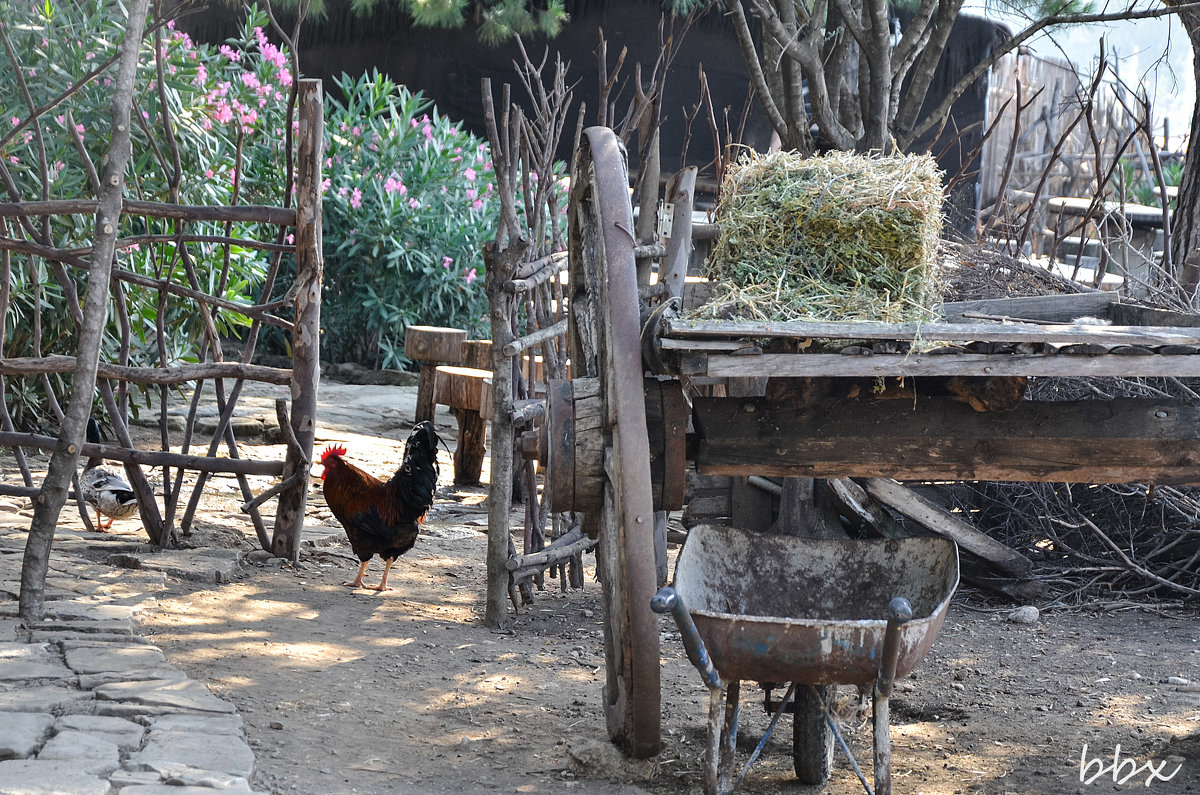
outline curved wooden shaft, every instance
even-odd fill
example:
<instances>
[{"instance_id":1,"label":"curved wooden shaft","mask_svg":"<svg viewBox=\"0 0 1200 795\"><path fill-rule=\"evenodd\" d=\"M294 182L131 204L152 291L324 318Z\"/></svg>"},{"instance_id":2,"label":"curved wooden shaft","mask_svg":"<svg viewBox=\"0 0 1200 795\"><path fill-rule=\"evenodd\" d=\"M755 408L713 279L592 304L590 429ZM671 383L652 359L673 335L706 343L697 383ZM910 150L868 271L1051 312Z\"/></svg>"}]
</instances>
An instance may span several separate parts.
<instances>
[{"instance_id":1,"label":"curved wooden shaft","mask_svg":"<svg viewBox=\"0 0 1200 795\"><path fill-rule=\"evenodd\" d=\"M605 412L602 424L612 437L605 465L609 485L599 519L601 537L598 551L604 579L607 676L605 697L610 737L636 758L654 756L660 748L660 689L658 619L649 606L657 587L653 541L654 523L640 345L640 319L634 250L632 211L629 201L627 170L621 145L611 129L595 127L586 130L577 155L574 202L587 201L587 208L574 207L571 232L586 239L585 245L573 240L572 253L593 254L596 262L572 262L572 291L587 290L571 307L588 313L596 346L594 367L601 378Z\"/></svg>"}]
</instances>

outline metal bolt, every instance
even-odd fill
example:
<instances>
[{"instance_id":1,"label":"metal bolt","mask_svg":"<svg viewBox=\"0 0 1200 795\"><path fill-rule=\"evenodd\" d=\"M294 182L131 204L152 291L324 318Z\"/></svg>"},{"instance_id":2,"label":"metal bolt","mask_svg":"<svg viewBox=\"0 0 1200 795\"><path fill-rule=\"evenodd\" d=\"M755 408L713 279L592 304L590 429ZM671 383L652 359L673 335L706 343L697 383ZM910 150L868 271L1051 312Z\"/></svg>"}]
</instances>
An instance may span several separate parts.
<instances>
[{"instance_id":1,"label":"metal bolt","mask_svg":"<svg viewBox=\"0 0 1200 795\"><path fill-rule=\"evenodd\" d=\"M1155 416L1158 418L1168 418L1168 412L1160 409L1155 412Z\"/></svg>"},{"instance_id":2,"label":"metal bolt","mask_svg":"<svg viewBox=\"0 0 1200 795\"><path fill-rule=\"evenodd\" d=\"M636 523L640 524L644 523L644 517L640 515L635 518Z\"/></svg>"},{"instance_id":3,"label":"metal bolt","mask_svg":"<svg viewBox=\"0 0 1200 795\"><path fill-rule=\"evenodd\" d=\"M743 413L752 414L756 412L756 405L752 403L743 404L742 409Z\"/></svg>"}]
</instances>

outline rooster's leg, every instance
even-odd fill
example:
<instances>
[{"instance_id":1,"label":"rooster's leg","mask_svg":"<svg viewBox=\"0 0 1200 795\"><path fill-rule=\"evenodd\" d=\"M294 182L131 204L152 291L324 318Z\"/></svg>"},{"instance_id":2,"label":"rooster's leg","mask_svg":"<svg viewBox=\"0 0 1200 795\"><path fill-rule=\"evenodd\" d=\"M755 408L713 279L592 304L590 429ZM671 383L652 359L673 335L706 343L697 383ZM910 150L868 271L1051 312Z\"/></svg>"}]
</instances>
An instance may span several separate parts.
<instances>
[{"instance_id":1,"label":"rooster's leg","mask_svg":"<svg viewBox=\"0 0 1200 795\"><path fill-rule=\"evenodd\" d=\"M385 560L385 570L382 575L380 583L376 586L363 586L379 591L394 590L386 585L386 581L391 568L394 562L395 558L390 558Z\"/></svg>"},{"instance_id":2,"label":"rooster's leg","mask_svg":"<svg viewBox=\"0 0 1200 795\"><path fill-rule=\"evenodd\" d=\"M358 588L365 587L362 580L369 560L364 560L361 564L355 579L351 581L343 583L344 586Z\"/></svg>"}]
</instances>

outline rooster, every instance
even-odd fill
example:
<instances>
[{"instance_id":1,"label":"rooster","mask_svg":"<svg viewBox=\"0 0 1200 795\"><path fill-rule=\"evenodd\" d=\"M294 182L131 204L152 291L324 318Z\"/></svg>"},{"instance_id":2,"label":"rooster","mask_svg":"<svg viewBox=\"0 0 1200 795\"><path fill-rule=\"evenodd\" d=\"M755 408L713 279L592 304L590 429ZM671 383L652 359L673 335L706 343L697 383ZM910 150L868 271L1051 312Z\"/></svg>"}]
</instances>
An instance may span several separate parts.
<instances>
[{"instance_id":1,"label":"rooster","mask_svg":"<svg viewBox=\"0 0 1200 795\"><path fill-rule=\"evenodd\" d=\"M402 464L389 481L381 481L345 460L346 447L330 445L321 455L323 489L326 502L345 530L354 553L362 561L357 576L343 585L356 588L363 587L379 591L392 590L385 584L394 560L414 546L418 533L418 526L432 503L439 473L437 448L440 441L431 422L425 421L414 427L406 443ZM385 562L385 569L378 586L365 585L362 578L373 555L379 555Z\"/></svg>"}]
</instances>

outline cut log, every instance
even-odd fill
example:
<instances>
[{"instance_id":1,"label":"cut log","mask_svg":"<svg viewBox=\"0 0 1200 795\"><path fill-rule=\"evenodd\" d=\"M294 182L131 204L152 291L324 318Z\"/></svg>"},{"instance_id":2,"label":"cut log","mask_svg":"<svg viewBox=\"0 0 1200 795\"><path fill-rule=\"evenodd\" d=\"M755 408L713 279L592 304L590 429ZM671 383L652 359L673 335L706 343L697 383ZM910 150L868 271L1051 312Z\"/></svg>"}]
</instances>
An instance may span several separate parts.
<instances>
[{"instance_id":1,"label":"cut log","mask_svg":"<svg viewBox=\"0 0 1200 795\"><path fill-rule=\"evenodd\" d=\"M492 370L492 344L490 340L466 340L462 345L462 358L458 363L465 367L490 371Z\"/></svg>"},{"instance_id":2,"label":"cut log","mask_svg":"<svg viewBox=\"0 0 1200 795\"><path fill-rule=\"evenodd\" d=\"M454 468L454 483L461 485L479 485L481 481L483 461L486 455L486 437L488 422L481 417L480 412L466 409L453 409L458 425L457 445L453 456Z\"/></svg>"},{"instance_id":3,"label":"cut log","mask_svg":"<svg viewBox=\"0 0 1200 795\"><path fill-rule=\"evenodd\" d=\"M479 485L481 477L483 460L486 454L487 419L482 416L483 410L491 406L492 371L487 370L447 365L436 366L434 404L449 406L456 417L458 426L457 443L454 455L454 483L462 485Z\"/></svg>"},{"instance_id":4,"label":"cut log","mask_svg":"<svg viewBox=\"0 0 1200 795\"><path fill-rule=\"evenodd\" d=\"M490 397L490 387L492 379L492 371L449 365L437 366L434 394L434 403L456 409L463 409L479 412L484 404Z\"/></svg>"},{"instance_id":5,"label":"cut log","mask_svg":"<svg viewBox=\"0 0 1200 795\"><path fill-rule=\"evenodd\" d=\"M436 377L435 367L440 364L456 364L462 361L463 344L466 340L467 332L460 329L426 326L408 326L405 333L405 357L420 363L415 423L433 419L435 403L434 396Z\"/></svg>"},{"instance_id":6,"label":"cut log","mask_svg":"<svg viewBox=\"0 0 1200 795\"><path fill-rule=\"evenodd\" d=\"M939 535L952 539L961 547L986 560L1002 573L1014 577L1019 577L1027 573L1032 567L1031 561L1018 552L975 529L965 522L893 480L881 478L868 478L865 483L866 491L877 500Z\"/></svg>"}]
</instances>

